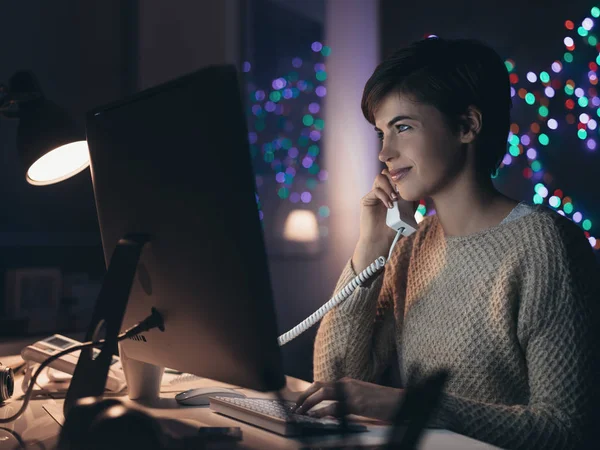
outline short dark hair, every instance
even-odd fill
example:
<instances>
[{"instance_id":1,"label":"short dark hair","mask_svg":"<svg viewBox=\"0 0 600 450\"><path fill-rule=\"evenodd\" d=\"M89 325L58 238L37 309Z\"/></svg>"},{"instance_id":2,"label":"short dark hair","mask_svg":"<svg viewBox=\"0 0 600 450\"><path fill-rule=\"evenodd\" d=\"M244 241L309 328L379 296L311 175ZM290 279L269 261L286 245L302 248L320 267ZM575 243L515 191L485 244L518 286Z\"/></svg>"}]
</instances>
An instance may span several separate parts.
<instances>
[{"instance_id":1,"label":"short dark hair","mask_svg":"<svg viewBox=\"0 0 600 450\"><path fill-rule=\"evenodd\" d=\"M510 111L512 107L509 76L505 63L495 50L480 41L473 39L447 39L432 37L412 43L410 46L398 50L378 65L374 72L365 85L361 105L364 116L370 123L374 124L374 113L384 97L393 92L406 95L413 101L425 103L436 107L444 116L451 129L456 132L461 126L460 116L466 113L470 105L476 106L482 114L482 127L477 139L477 169L487 176L495 173L507 150L507 139L510 126Z\"/></svg>"}]
</instances>

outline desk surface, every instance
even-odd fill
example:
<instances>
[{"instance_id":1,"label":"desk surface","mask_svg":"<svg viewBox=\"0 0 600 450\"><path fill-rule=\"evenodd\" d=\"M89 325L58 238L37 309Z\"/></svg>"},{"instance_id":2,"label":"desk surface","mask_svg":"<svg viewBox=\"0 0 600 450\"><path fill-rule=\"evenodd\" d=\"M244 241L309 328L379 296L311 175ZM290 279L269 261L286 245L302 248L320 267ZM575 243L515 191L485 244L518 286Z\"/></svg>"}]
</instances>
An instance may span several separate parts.
<instances>
[{"instance_id":1,"label":"desk surface","mask_svg":"<svg viewBox=\"0 0 600 450\"><path fill-rule=\"evenodd\" d=\"M376 445L385 443L389 428L380 422L367 420L361 421L368 426L369 432L350 435L345 442L337 435L313 437L301 441L291 438L286 438L276 434L238 421L216 413L207 407L183 407L178 405L174 398L176 391L172 389L166 389L172 392L161 392L161 398L151 404L143 404L129 400L127 396L118 397L128 405L141 409L162 420L163 425L168 427L171 432L181 435L192 434L201 426L239 426L242 430L244 447L260 449L297 449L310 444L316 444L320 446L342 444ZM53 395L54 399L47 396L33 398L23 415L14 422L2 425L0 429L0 449L9 448L40 448L39 443L43 444L43 448L53 449L61 429L63 399ZM419 446L419 450L454 449L458 450L485 449L497 448L446 430L433 430L426 430ZM22 374L15 379L15 395L0 408L0 417L7 417L15 413L21 406L21 388ZM309 383L292 377L287 377L287 386L283 393L287 399L292 399L310 385ZM250 397L270 398L272 394L237 388ZM195 387L223 385L208 379L198 379L193 382ZM19 440L24 443L25 447L19 447ZM186 385L182 390L190 387Z\"/></svg>"}]
</instances>

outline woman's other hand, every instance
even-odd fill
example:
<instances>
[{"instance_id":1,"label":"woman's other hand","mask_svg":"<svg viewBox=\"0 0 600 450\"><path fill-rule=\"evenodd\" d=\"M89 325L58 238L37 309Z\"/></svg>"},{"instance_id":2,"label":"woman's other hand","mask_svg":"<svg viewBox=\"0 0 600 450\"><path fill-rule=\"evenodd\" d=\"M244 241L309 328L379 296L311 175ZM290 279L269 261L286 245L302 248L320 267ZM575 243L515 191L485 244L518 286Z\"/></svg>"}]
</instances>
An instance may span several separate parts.
<instances>
[{"instance_id":1,"label":"woman's other hand","mask_svg":"<svg viewBox=\"0 0 600 450\"><path fill-rule=\"evenodd\" d=\"M345 397L346 413L387 421L391 420L398 407L403 395L403 390L379 385L345 377L337 381L341 392ZM295 413L300 414L308 413L311 417L339 416L342 414L336 391L335 382L315 382L297 398ZM332 400L337 401L328 405L311 411L313 407L326 400Z\"/></svg>"}]
</instances>

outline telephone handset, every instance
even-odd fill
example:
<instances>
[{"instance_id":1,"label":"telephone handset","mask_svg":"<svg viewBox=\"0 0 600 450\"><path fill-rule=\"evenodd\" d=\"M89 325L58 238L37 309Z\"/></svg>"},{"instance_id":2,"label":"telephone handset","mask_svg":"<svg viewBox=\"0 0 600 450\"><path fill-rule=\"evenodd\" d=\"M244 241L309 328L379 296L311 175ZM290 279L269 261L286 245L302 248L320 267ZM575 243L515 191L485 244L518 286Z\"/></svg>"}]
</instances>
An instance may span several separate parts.
<instances>
[{"instance_id":1,"label":"telephone handset","mask_svg":"<svg viewBox=\"0 0 600 450\"><path fill-rule=\"evenodd\" d=\"M387 259L383 256L378 257L375 261L353 279L333 297L310 316L293 328L278 338L278 344L282 346L299 336L323 318L325 314L350 296L350 295L358 286L362 285L369 279L378 273L384 266L391 256L392 251L400 236L408 236L415 232L417 227L417 223L413 216L400 211L397 201L393 201L393 208L387 210L386 223L390 228L394 229L397 233L391 246Z\"/></svg>"},{"instance_id":2,"label":"telephone handset","mask_svg":"<svg viewBox=\"0 0 600 450\"><path fill-rule=\"evenodd\" d=\"M386 223L389 227L396 231L402 230L400 235L408 236L415 232L417 227L417 223L414 217L407 213L401 212L398 205L398 201L393 201L393 208L387 210Z\"/></svg>"}]
</instances>

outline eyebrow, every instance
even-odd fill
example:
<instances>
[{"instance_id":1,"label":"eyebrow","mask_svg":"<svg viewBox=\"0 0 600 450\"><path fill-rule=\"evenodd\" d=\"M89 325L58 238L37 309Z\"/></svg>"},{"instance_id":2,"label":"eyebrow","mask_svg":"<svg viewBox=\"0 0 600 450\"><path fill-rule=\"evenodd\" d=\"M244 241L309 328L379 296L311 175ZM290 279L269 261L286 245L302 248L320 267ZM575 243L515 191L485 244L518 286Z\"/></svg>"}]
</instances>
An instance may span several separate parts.
<instances>
[{"instance_id":1,"label":"eyebrow","mask_svg":"<svg viewBox=\"0 0 600 450\"><path fill-rule=\"evenodd\" d=\"M388 122L387 127L387 128L391 128L397 121L406 119L415 121L419 120L411 116L405 115L399 115L397 116L396 116ZM377 131L382 131L377 127L375 125L374 129Z\"/></svg>"}]
</instances>

